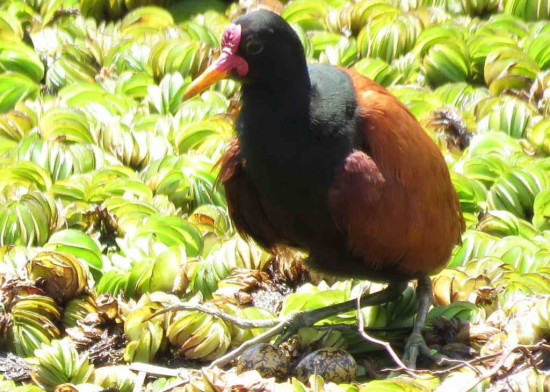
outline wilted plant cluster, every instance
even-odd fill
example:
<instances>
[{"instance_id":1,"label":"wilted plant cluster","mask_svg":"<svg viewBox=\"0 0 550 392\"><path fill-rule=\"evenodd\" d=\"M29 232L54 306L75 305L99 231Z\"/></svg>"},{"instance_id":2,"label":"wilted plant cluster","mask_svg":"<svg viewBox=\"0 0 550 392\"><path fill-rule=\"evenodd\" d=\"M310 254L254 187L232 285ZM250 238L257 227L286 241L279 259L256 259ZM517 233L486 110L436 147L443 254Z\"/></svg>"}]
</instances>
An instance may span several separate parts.
<instances>
[{"instance_id":1,"label":"wilted plant cluster","mask_svg":"<svg viewBox=\"0 0 550 392\"><path fill-rule=\"evenodd\" d=\"M10 0L0 5L0 353L0 386L1 391L132 391L138 382L145 391L222 391L234 387L270 391L449 391L458 385L470 385L480 392L505 379L510 390L548 391L548 361L535 346L550 336L550 0L316 0L223 2L219 0ZM310 61L350 67L388 88L408 107L443 150L468 228L447 267L433 278L435 304L428 316L427 344L463 365L450 370L429 363L424 374L401 376L382 370L395 366L376 345L365 341L358 332L355 312L325 320L323 328L304 328L285 347L259 346L226 372L216 368L197 370L262 332L262 328L244 329L212 314L190 309L155 314L182 301L204 306L243 320L266 320L355 298L363 287L376 292L378 285L355 281L339 281L304 269L299 252L274 257L236 234L228 215L225 196L216 182L217 161L230 140L238 107L239 85L225 80L196 98L182 102L185 87L204 70L219 48L219 36L232 18L259 5L279 12L297 31ZM414 290L410 287L398 301L361 310L365 325L400 351L417 308ZM142 380L130 365L139 362L189 370L186 374L150 374ZM338 373L322 372L319 364L333 364Z\"/></svg>"}]
</instances>

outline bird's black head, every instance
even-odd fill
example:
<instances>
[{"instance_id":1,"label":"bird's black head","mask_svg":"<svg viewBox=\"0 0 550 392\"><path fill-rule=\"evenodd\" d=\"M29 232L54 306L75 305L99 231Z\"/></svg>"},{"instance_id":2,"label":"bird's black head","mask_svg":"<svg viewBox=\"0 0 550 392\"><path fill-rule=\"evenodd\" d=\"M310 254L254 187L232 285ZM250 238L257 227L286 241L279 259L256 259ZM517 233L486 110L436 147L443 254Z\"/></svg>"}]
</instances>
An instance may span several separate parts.
<instances>
[{"instance_id":1,"label":"bird's black head","mask_svg":"<svg viewBox=\"0 0 550 392\"><path fill-rule=\"evenodd\" d=\"M248 64L250 72L241 79L246 83L256 83L275 82L280 83L280 79L289 79L293 73L299 72L299 67L306 68L304 50L302 44L294 30L285 20L275 13L264 10L260 10L242 16L235 21L236 25L241 27L241 41L237 52Z\"/></svg>"},{"instance_id":2,"label":"bird's black head","mask_svg":"<svg viewBox=\"0 0 550 392\"><path fill-rule=\"evenodd\" d=\"M202 91L212 84L221 79L231 77L239 80L247 85L270 86L280 86L298 78L307 77L307 67L303 47L296 33L285 20L275 13L265 10L259 10L240 17L232 24L227 27L222 39L221 55L209 68L190 85L185 94L186 99Z\"/></svg>"}]
</instances>

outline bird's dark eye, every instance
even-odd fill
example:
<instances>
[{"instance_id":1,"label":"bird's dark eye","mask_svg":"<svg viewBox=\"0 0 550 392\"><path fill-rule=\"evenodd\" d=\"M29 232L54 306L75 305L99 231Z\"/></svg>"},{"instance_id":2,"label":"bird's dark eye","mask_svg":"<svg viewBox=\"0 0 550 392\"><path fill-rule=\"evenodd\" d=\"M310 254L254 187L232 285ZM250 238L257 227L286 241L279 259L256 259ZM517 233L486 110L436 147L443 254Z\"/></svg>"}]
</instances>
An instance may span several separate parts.
<instances>
[{"instance_id":1,"label":"bird's dark eye","mask_svg":"<svg viewBox=\"0 0 550 392\"><path fill-rule=\"evenodd\" d=\"M256 55L262 52L264 47L263 48L263 44L260 40L256 39L255 39L248 41L246 44L246 50L249 54L254 55Z\"/></svg>"}]
</instances>

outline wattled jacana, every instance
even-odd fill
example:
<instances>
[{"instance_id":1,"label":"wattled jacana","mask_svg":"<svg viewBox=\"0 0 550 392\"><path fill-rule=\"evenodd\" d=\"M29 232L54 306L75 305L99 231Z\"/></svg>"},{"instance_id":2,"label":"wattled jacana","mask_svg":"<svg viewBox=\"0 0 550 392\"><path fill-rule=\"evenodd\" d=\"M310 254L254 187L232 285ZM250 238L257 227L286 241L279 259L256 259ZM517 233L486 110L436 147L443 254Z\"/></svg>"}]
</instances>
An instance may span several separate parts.
<instances>
[{"instance_id":1,"label":"wattled jacana","mask_svg":"<svg viewBox=\"0 0 550 392\"><path fill-rule=\"evenodd\" d=\"M414 367L418 353L429 353L421 333L432 298L430 274L443 268L465 227L457 198L442 154L407 108L384 88L352 70L325 65L307 65L302 44L293 29L277 14L267 11L257 11L240 17L225 30L220 57L187 88L185 99L192 97L220 79L231 77L242 81L242 108L236 122L237 137L221 160L220 178L225 188L230 215L240 233L251 237L264 248L274 252L285 246L296 247L309 252L308 264L320 271L348 278L367 279L389 283L382 291L362 296L361 304L370 306L398 299L411 279L418 279L419 309L413 330L405 349L405 360ZM301 313L293 319L284 336L288 337L300 327L311 325L321 319L354 309L355 300Z\"/></svg>"}]
</instances>

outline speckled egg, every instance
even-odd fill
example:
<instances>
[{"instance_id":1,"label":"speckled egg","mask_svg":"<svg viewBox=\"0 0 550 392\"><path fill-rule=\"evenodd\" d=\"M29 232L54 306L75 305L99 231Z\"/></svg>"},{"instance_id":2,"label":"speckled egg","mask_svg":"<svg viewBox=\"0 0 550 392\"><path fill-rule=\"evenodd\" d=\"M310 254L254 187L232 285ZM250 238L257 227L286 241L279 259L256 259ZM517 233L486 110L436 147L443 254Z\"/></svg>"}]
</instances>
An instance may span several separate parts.
<instances>
[{"instance_id":1,"label":"speckled egg","mask_svg":"<svg viewBox=\"0 0 550 392\"><path fill-rule=\"evenodd\" d=\"M321 376L325 382L343 383L353 381L357 375L357 365L353 357L346 350L335 348L324 348L315 351L304 357L298 364L295 370L295 375L301 382L306 382L310 376L315 374Z\"/></svg>"},{"instance_id":2,"label":"speckled egg","mask_svg":"<svg viewBox=\"0 0 550 392\"><path fill-rule=\"evenodd\" d=\"M257 371L265 378L275 377L277 380L281 380L287 377L289 370L289 362L285 354L275 346L265 343L260 343L249 348L243 352L238 361L237 368L237 373L253 370Z\"/></svg>"}]
</instances>

